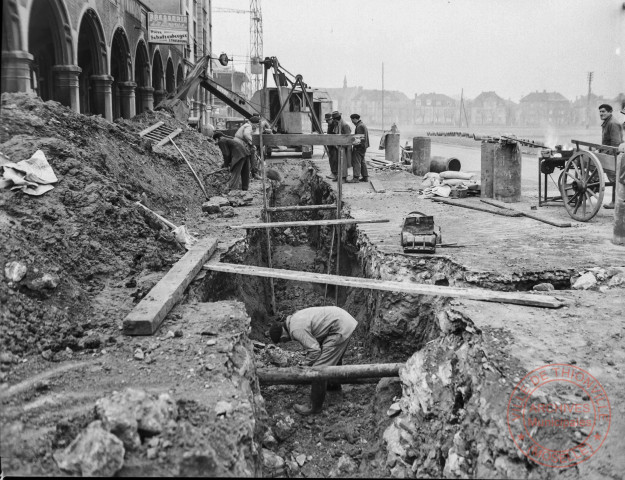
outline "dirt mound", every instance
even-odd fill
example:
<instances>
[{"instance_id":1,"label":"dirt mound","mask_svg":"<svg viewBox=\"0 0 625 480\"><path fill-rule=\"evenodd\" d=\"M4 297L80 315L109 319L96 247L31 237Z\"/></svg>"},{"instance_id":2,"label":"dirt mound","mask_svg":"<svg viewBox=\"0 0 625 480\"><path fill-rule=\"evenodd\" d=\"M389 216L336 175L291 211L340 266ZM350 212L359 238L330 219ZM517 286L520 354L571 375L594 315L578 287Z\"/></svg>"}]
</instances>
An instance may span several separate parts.
<instances>
[{"instance_id":1,"label":"dirt mound","mask_svg":"<svg viewBox=\"0 0 625 480\"><path fill-rule=\"evenodd\" d=\"M150 289L141 282L150 272L168 269L184 252L168 230L134 205L138 200L177 224L183 223L186 211L199 209L204 198L191 173L172 146L154 152L150 143L138 136L138 132L159 121L183 130L175 141L201 177L220 166L222 159L218 148L205 137L162 112L150 112L129 120L112 123L99 117L80 115L52 100L47 102L28 94L2 94L2 126L0 130L0 151L16 163L29 158L40 148L60 180L54 189L38 198L5 190L0 191L0 267L3 273L8 262L17 262L27 268L26 274L20 281L10 281L5 274L0 286L0 350L7 353L1 358L5 367L20 356L39 351L46 356L63 349L96 348L116 331L117 324L125 314L107 292L113 289L125 299L133 295L135 303ZM221 185L208 185L207 189L211 194L220 193Z\"/></svg>"}]
</instances>

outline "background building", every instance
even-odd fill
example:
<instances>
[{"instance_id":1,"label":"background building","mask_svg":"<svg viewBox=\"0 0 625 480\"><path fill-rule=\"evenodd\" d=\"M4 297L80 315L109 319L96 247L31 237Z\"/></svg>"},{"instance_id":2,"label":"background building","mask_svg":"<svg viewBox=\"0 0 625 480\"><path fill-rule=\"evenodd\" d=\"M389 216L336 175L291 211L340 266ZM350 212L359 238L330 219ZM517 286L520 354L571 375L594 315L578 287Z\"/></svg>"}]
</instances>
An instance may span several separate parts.
<instances>
[{"instance_id":1,"label":"background building","mask_svg":"<svg viewBox=\"0 0 625 480\"><path fill-rule=\"evenodd\" d=\"M153 107L169 93L173 93L197 59L211 52L211 0L3 0L2 68L1 87L3 92L35 92L44 100L55 100L84 114L99 114L110 120L119 117L128 118ZM148 18L150 13L162 13L186 16L188 40L185 44L150 43L148 37ZM210 97L203 89L199 89L191 103L192 116L201 117L203 123L210 121Z\"/></svg>"},{"instance_id":2,"label":"background building","mask_svg":"<svg viewBox=\"0 0 625 480\"><path fill-rule=\"evenodd\" d=\"M534 92L527 95L520 100L519 109L519 120L521 126L538 126L546 124L555 125L569 125L573 123L573 108L570 101L558 92L548 92L544 89L543 92Z\"/></svg>"},{"instance_id":3,"label":"background building","mask_svg":"<svg viewBox=\"0 0 625 480\"><path fill-rule=\"evenodd\" d=\"M414 102L414 124L450 125L454 125L458 124L459 112L459 102L446 95L433 93L415 95Z\"/></svg>"}]
</instances>

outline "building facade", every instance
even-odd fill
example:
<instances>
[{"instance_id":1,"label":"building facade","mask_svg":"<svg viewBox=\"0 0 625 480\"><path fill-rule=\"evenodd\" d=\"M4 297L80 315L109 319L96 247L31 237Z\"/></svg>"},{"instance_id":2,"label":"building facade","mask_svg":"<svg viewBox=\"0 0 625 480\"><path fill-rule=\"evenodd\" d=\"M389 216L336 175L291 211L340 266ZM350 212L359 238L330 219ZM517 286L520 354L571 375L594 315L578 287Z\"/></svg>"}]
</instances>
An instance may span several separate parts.
<instances>
[{"instance_id":1,"label":"building facade","mask_svg":"<svg viewBox=\"0 0 625 480\"><path fill-rule=\"evenodd\" d=\"M468 109L470 113L470 125L509 125L513 119L513 105L499 96L493 91L481 92L476 98L471 101Z\"/></svg>"},{"instance_id":2,"label":"building facade","mask_svg":"<svg viewBox=\"0 0 625 480\"><path fill-rule=\"evenodd\" d=\"M446 95L433 93L415 95L414 100L414 124L429 124L434 125L438 124L445 125L454 125L458 123L460 113L459 110L459 102Z\"/></svg>"},{"instance_id":3,"label":"building facade","mask_svg":"<svg viewBox=\"0 0 625 480\"><path fill-rule=\"evenodd\" d=\"M83 114L99 114L110 120L120 117L129 118L153 107L170 93L174 92L198 58L211 53L211 0L3 0L2 68L1 87L2 92L34 92L44 100L55 100ZM182 15L187 17L188 44L161 44L148 42L148 15L152 12ZM209 122L210 97L203 89L199 89L191 106L191 115L202 118L203 123Z\"/></svg>"},{"instance_id":4,"label":"building facade","mask_svg":"<svg viewBox=\"0 0 625 480\"><path fill-rule=\"evenodd\" d=\"M520 126L540 126L545 124L556 125L569 125L573 123L574 112L571 102L558 92L548 92L544 89L543 92L533 92L525 96L520 100L519 109L519 116Z\"/></svg>"}]
</instances>

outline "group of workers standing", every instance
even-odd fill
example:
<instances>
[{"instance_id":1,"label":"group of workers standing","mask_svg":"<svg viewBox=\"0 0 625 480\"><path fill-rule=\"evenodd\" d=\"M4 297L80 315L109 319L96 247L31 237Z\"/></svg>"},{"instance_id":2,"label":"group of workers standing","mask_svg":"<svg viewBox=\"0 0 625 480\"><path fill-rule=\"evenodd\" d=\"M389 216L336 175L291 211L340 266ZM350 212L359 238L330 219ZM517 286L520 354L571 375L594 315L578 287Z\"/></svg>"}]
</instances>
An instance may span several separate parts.
<instances>
[{"instance_id":1,"label":"group of workers standing","mask_svg":"<svg viewBox=\"0 0 625 480\"><path fill-rule=\"evenodd\" d=\"M213 137L221 151L224 159L223 168L228 168L231 174L228 186L230 190L235 189L248 190L250 178L260 179L259 159L252 141L252 135L258 133L262 127L263 133L273 133L270 124L258 115L253 115L239 128L233 137L226 136L221 132L214 132ZM339 169L341 163L341 177L344 182L349 183L368 182L369 176L365 158L366 149L370 146L367 126L363 122L358 114L353 113L350 117L355 129L353 134L365 136L362 142L352 146L328 146L327 149L331 171L330 178L334 181L338 181ZM351 128L338 111L324 115L327 123L327 134L352 134ZM352 179L347 179L349 167L353 169Z\"/></svg>"},{"instance_id":2,"label":"group of workers standing","mask_svg":"<svg viewBox=\"0 0 625 480\"><path fill-rule=\"evenodd\" d=\"M366 150L370 146L367 126L363 122L358 114L355 113L349 116L355 128L354 134L359 135L364 135L364 140L357 145L344 147L340 146L328 146L328 152L331 175L327 177L337 182L339 174L339 163L343 164L340 172L343 182L349 183L368 182L368 171L365 159ZM351 128L345 120L343 120L340 112L334 111L335 112L325 114L325 120L328 125L327 130L327 134L351 134ZM352 180L347 179L349 164L348 166L349 152L351 148L351 159L353 171ZM342 162L340 162L340 156L342 156Z\"/></svg>"}]
</instances>

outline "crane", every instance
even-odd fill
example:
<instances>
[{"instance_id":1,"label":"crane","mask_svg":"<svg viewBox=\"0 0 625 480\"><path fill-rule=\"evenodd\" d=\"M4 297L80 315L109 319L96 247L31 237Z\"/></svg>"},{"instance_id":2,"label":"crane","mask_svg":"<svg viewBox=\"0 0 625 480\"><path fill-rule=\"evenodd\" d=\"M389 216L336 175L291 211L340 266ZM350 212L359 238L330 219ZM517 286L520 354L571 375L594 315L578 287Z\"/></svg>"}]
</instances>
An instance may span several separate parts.
<instances>
[{"instance_id":1,"label":"crane","mask_svg":"<svg viewBox=\"0 0 625 480\"><path fill-rule=\"evenodd\" d=\"M253 91L261 90L262 84L262 78L263 68L260 63L263 59L263 37L262 12L260 0L250 0L250 9L248 10L218 7L213 7L214 12L246 14L250 14L250 54L251 74L253 77Z\"/></svg>"}]
</instances>

